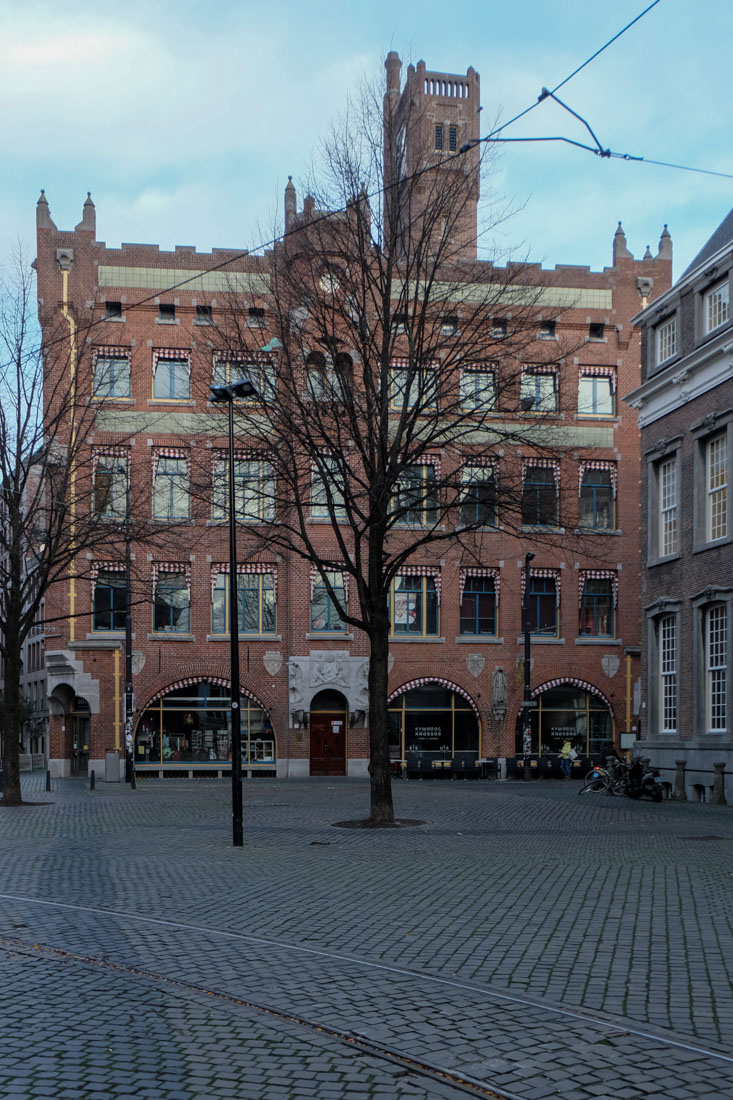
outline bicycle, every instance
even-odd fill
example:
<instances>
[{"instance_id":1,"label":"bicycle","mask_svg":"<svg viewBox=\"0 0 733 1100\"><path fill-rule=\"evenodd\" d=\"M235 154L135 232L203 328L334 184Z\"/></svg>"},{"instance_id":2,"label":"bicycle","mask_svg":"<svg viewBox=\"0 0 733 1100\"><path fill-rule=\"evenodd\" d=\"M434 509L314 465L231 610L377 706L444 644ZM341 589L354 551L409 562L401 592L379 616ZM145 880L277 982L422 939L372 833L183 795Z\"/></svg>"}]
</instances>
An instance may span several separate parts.
<instances>
[{"instance_id":1,"label":"bicycle","mask_svg":"<svg viewBox=\"0 0 733 1100\"><path fill-rule=\"evenodd\" d=\"M579 790L578 794L593 793L600 793L605 791L609 791L612 783L611 777L608 771L599 765L595 765L592 769L586 776L584 782L583 787Z\"/></svg>"}]
</instances>

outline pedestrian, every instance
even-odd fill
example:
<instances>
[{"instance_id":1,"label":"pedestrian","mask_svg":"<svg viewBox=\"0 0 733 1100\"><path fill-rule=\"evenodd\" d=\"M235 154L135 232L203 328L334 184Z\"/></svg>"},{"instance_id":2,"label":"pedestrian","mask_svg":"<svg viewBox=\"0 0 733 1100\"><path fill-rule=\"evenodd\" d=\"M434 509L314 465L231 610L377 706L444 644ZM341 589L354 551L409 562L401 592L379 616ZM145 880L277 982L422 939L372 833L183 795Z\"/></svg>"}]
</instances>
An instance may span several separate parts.
<instances>
[{"instance_id":1,"label":"pedestrian","mask_svg":"<svg viewBox=\"0 0 733 1100\"><path fill-rule=\"evenodd\" d=\"M570 741L566 738L559 753L560 765L563 776L566 780L570 780L571 766L571 761L573 758L573 749Z\"/></svg>"}]
</instances>

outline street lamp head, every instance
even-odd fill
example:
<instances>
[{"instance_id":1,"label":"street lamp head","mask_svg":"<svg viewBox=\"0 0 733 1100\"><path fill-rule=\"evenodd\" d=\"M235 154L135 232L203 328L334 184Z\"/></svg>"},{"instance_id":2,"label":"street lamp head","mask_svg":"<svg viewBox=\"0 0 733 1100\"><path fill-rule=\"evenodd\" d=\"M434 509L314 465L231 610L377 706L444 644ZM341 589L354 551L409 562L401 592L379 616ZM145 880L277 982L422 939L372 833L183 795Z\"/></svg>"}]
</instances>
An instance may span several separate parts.
<instances>
[{"instance_id":1,"label":"street lamp head","mask_svg":"<svg viewBox=\"0 0 733 1100\"><path fill-rule=\"evenodd\" d=\"M229 403L235 400L253 396L257 394L258 390L255 386L248 378L245 377L228 385L213 385L209 387L212 395L211 402L218 403Z\"/></svg>"},{"instance_id":2,"label":"street lamp head","mask_svg":"<svg viewBox=\"0 0 733 1100\"><path fill-rule=\"evenodd\" d=\"M527 552L525 556L525 562L528 563L533 560L534 560L535 556L536 555L532 552Z\"/></svg>"}]
</instances>

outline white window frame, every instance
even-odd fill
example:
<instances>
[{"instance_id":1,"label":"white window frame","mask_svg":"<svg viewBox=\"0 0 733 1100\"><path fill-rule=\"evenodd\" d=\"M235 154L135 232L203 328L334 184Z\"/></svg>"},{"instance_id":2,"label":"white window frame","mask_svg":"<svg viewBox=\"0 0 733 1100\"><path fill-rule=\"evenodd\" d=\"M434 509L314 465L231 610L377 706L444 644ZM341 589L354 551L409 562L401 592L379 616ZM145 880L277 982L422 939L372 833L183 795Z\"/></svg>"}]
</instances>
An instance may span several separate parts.
<instances>
[{"instance_id":1,"label":"white window frame","mask_svg":"<svg viewBox=\"0 0 733 1100\"><path fill-rule=\"evenodd\" d=\"M659 365L673 358L677 353L678 347L677 314L663 321L656 327L655 332L656 363Z\"/></svg>"},{"instance_id":2,"label":"white window frame","mask_svg":"<svg viewBox=\"0 0 733 1100\"><path fill-rule=\"evenodd\" d=\"M730 288L728 278L711 288L703 294L703 319L704 331L706 335L715 331L727 322L730 317Z\"/></svg>"},{"instance_id":3,"label":"white window frame","mask_svg":"<svg viewBox=\"0 0 733 1100\"><path fill-rule=\"evenodd\" d=\"M705 691L705 727L708 733L717 734L727 732L728 718L727 696L728 692L728 671L727 667L728 653L728 608L726 603L717 603L706 608L704 617Z\"/></svg>"},{"instance_id":4,"label":"white window frame","mask_svg":"<svg viewBox=\"0 0 733 1100\"><path fill-rule=\"evenodd\" d=\"M678 727L677 631L678 622L676 614L665 614L658 621L658 668L659 734L664 735L677 735Z\"/></svg>"},{"instance_id":5,"label":"white window frame","mask_svg":"<svg viewBox=\"0 0 733 1100\"><path fill-rule=\"evenodd\" d=\"M338 485L341 474L338 458L328 455L321 455L317 462L313 461L311 473L311 498L310 513L311 519L345 521L347 517L344 495ZM328 477L328 492L326 485L324 474ZM329 491L331 499L331 505L329 508Z\"/></svg>"},{"instance_id":6,"label":"white window frame","mask_svg":"<svg viewBox=\"0 0 733 1100\"><path fill-rule=\"evenodd\" d=\"M715 542L728 536L728 438L726 430L708 438L705 442L705 515L706 537L708 542Z\"/></svg>"},{"instance_id":7,"label":"white window frame","mask_svg":"<svg viewBox=\"0 0 733 1100\"><path fill-rule=\"evenodd\" d=\"M677 460L676 454L660 460L657 469L658 491L658 557L667 557L677 553L679 536L678 509Z\"/></svg>"}]
</instances>

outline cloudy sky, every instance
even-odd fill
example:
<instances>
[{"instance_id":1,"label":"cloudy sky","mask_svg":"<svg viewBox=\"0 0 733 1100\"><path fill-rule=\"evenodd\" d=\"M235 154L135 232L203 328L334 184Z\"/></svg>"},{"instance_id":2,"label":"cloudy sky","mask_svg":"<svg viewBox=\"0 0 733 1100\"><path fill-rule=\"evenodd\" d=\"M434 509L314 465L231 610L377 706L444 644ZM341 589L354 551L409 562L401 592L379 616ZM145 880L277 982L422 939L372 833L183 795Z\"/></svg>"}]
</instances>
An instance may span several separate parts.
<instances>
[{"instance_id":1,"label":"cloudy sky","mask_svg":"<svg viewBox=\"0 0 733 1100\"><path fill-rule=\"evenodd\" d=\"M218 247L252 247L271 227L289 173L302 182L327 127L363 77L380 77L386 52L396 49L406 62L424 59L430 69L462 73L470 64L481 73L484 131L533 104L543 86L553 88L647 6L650 0L514 0L371 0L367 5L330 0L216 0L128 0L121 5L75 0L0 0L0 126L3 169L0 173L0 259L18 237L34 252L34 207L41 187L45 188L57 226L72 229L89 189L96 204L98 236L112 246L127 241ZM557 94L591 125L603 146L619 152L733 175L729 73L733 28L731 0L663 0ZM632 251L639 258L648 243L655 252L663 223L668 222L675 246L675 276L680 273L733 205L733 180L641 163L603 159L561 143L502 145L490 186L518 209L498 243L546 264L610 264L613 232L621 219ZM571 116L548 100L504 132L507 137L562 135L586 143L589 134Z\"/></svg>"}]
</instances>

